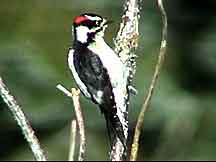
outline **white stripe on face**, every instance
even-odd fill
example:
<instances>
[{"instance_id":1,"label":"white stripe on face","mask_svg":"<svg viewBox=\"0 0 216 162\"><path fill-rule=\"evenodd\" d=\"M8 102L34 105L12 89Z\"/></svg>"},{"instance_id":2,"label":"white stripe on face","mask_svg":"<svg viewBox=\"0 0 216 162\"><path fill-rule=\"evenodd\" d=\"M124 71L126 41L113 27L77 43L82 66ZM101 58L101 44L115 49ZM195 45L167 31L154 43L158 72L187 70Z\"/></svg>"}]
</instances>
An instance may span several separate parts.
<instances>
[{"instance_id":1,"label":"white stripe on face","mask_svg":"<svg viewBox=\"0 0 216 162\"><path fill-rule=\"evenodd\" d=\"M79 26L74 30L76 30L77 40L81 42L82 43L86 43L88 39L89 28L85 26Z\"/></svg>"},{"instance_id":2,"label":"white stripe on face","mask_svg":"<svg viewBox=\"0 0 216 162\"><path fill-rule=\"evenodd\" d=\"M79 26L74 30L76 30L77 40L81 42L82 43L87 43L88 39L88 33L98 33L98 36L99 34L102 38L104 35L105 30L107 26L106 24L105 26L92 28L91 30L86 26ZM102 28L104 29L98 32L96 32L100 29Z\"/></svg>"},{"instance_id":3,"label":"white stripe on face","mask_svg":"<svg viewBox=\"0 0 216 162\"><path fill-rule=\"evenodd\" d=\"M96 21L101 20L101 18L97 16L91 17L93 16L85 15L85 18L86 16L89 20Z\"/></svg>"}]
</instances>

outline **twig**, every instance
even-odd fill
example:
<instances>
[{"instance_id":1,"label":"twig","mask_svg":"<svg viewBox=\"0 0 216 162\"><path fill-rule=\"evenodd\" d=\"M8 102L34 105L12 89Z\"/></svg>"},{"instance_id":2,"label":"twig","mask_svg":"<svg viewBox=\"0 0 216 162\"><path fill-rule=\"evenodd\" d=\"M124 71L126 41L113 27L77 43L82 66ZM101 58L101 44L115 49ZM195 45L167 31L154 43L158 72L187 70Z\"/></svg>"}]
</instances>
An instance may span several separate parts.
<instances>
[{"instance_id":1,"label":"twig","mask_svg":"<svg viewBox=\"0 0 216 162\"><path fill-rule=\"evenodd\" d=\"M67 89L62 86L63 85L58 84L57 87L57 88L69 97L73 99L74 108L75 108L76 119L78 124L79 130L80 140L80 144L78 160L81 161L85 160L84 159L85 152L86 148L85 135L84 122L81 108L79 100L80 91L75 89L76 88L72 88L72 93L70 93Z\"/></svg>"},{"instance_id":2,"label":"twig","mask_svg":"<svg viewBox=\"0 0 216 162\"><path fill-rule=\"evenodd\" d=\"M71 125L70 141L69 156L68 160L70 161L74 161L75 148L76 142L76 129L77 131L76 125L76 123L77 125L76 120L72 120Z\"/></svg>"},{"instance_id":3,"label":"twig","mask_svg":"<svg viewBox=\"0 0 216 162\"><path fill-rule=\"evenodd\" d=\"M69 91L64 87L60 84L59 84L55 87L61 91L67 96L72 98L73 97L71 92Z\"/></svg>"},{"instance_id":4,"label":"twig","mask_svg":"<svg viewBox=\"0 0 216 162\"><path fill-rule=\"evenodd\" d=\"M17 103L15 99L10 93L7 87L3 82L2 78L0 76L0 94L2 98L7 105L10 111L11 111L14 118L17 122L21 129L23 134L28 142L33 154L35 159L38 161L47 161L47 158L42 149L40 145L39 141L35 135L33 130L29 122L26 117L21 108Z\"/></svg>"},{"instance_id":5,"label":"twig","mask_svg":"<svg viewBox=\"0 0 216 162\"><path fill-rule=\"evenodd\" d=\"M157 80L160 73L161 68L164 61L165 56L166 52L167 40L167 18L166 13L164 9L162 0L157 0L158 5L161 13L163 25L162 34L162 39L159 54L157 64L156 63L154 74L148 91L147 95L144 100L144 103L140 112L135 130L135 132L132 146L130 159L131 161L135 161L137 159L137 155L139 144L139 139L141 131L144 121L144 115L146 111L149 106Z\"/></svg>"},{"instance_id":6,"label":"twig","mask_svg":"<svg viewBox=\"0 0 216 162\"><path fill-rule=\"evenodd\" d=\"M80 91L75 89L76 88L72 88L73 101L76 114L76 116L79 128L80 138L80 144L79 155L78 159L79 161L83 161L84 159L86 144L85 139L85 135L84 122L82 113L80 104L79 99Z\"/></svg>"},{"instance_id":7,"label":"twig","mask_svg":"<svg viewBox=\"0 0 216 162\"><path fill-rule=\"evenodd\" d=\"M139 2L141 2L141 0L125 0L124 9L124 13L122 17L122 21L120 25L120 28L117 34L117 36L115 40L115 51L119 56L121 60L124 64L126 68L125 69L125 83L124 87L126 92L123 97L124 97L124 105L123 105L119 108L122 113L120 118L123 119L122 124L124 128L125 141L127 141L128 133L128 116L129 94L129 87L131 87L131 83L136 70L136 62L135 60L136 56L134 53L135 50L138 46L138 38L139 34L138 30L139 10ZM127 149L123 147L122 143L121 143L117 137L115 138L113 142L110 157L111 160L114 161L126 160L127 156Z\"/></svg>"}]
</instances>

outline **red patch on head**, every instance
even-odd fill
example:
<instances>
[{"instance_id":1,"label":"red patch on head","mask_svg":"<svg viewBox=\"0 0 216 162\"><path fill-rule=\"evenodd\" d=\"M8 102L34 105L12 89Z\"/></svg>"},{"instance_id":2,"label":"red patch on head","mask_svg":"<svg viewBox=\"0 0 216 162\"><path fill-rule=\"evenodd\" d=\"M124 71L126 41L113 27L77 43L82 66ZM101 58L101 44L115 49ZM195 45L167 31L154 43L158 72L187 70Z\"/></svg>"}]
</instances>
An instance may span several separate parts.
<instances>
[{"instance_id":1,"label":"red patch on head","mask_svg":"<svg viewBox=\"0 0 216 162\"><path fill-rule=\"evenodd\" d=\"M75 16L74 23L78 25L79 24L86 20L87 20L89 19L85 16L77 16L76 18Z\"/></svg>"}]
</instances>

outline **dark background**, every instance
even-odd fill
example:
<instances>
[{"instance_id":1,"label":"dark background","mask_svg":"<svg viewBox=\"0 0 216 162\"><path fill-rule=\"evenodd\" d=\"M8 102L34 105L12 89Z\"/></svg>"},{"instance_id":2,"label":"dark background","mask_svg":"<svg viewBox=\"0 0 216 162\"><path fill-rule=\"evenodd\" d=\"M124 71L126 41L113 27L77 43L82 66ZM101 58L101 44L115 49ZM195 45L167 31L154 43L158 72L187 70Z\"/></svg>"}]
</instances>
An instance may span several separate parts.
<instances>
[{"instance_id":1,"label":"dark background","mask_svg":"<svg viewBox=\"0 0 216 162\"><path fill-rule=\"evenodd\" d=\"M107 29L106 40L113 48L112 40L116 34L122 13L123 1L99 0L86 1L82 0L0 0L0 75L16 97L23 110L32 124L40 141L50 160L67 160L68 154L70 121L75 118L72 101L54 87L60 82L68 88L75 86L67 64L67 51L72 42L71 28L73 17L84 12L95 12L116 22ZM146 114L144 127L140 141L139 160L216 160L216 112L215 108L216 100L216 0L201 1L191 0L165 0L164 5L167 12L169 29L167 56L150 108ZM161 39L161 18L155 1L143 0L140 24L140 40L137 52L137 72L133 83L139 91L138 95L131 98L130 111L130 138L132 133L135 123L152 76L158 53ZM34 160L31 152L11 114L0 98L0 160ZM85 119L87 139L87 151L86 160L108 160L108 141L104 119L95 106L82 97L81 101Z\"/></svg>"}]
</instances>

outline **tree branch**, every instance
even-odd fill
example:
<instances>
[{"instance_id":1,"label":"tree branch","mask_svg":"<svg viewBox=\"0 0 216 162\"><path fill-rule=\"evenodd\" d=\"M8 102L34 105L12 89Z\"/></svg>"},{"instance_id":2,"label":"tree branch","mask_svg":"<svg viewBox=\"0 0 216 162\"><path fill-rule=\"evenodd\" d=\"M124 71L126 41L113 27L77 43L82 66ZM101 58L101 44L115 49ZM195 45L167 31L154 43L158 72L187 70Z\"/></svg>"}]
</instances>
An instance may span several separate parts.
<instances>
[{"instance_id":1,"label":"tree branch","mask_svg":"<svg viewBox=\"0 0 216 162\"><path fill-rule=\"evenodd\" d=\"M80 99L79 95L80 97L80 91L75 89L76 88L72 88L72 93L70 92L65 88L61 85L59 85L61 84L57 85L57 88L69 97L72 98L74 106L76 116L77 124L78 122L80 142L79 152L78 161L83 161L84 159L86 147L86 143L84 123L82 112L82 110L80 104L79 97Z\"/></svg>"},{"instance_id":2,"label":"tree branch","mask_svg":"<svg viewBox=\"0 0 216 162\"><path fill-rule=\"evenodd\" d=\"M162 39L159 54L157 64L156 63L154 74L148 91L147 95L144 100L144 103L140 112L136 126L135 131L133 142L132 146L130 159L131 161L135 161L137 159L137 155L139 144L139 139L141 131L144 121L144 116L146 111L150 104L150 103L156 83L158 79L162 65L163 64L166 52L167 40L167 18L166 13L164 9L162 0L157 0L157 3L159 7L161 13L163 25L162 34Z\"/></svg>"},{"instance_id":3,"label":"tree branch","mask_svg":"<svg viewBox=\"0 0 216 162\"><path fill-rule=\"evenodd\" d=\"M124 13L122 17L122 21L114 43L115 43L115 51L119 56L122 62L124 63L125 67L125 77L126 87L122 87L125 89L124 104L120 109L122 117L118 117L124 119L124 123L121 124L125 127L124 129L125 139L126 143L127 142L128 132L128 115L129 95L130 87L132 87L131 84L133 77L136 71L136 62L135 60L136 56L134 52L135 52L135 50L138 46L138 38L139 34L138 30L139 10L139 4L142 0L125 0L124 9ZM110 157L111 160L114 161L126 160L127 158L127 150L122 144L118 138L118 137L115 138L113 142Z\"/></svg>"},{"instance_id":4,"label":"tree branch","mask_svg":"<svg viewBox=\"0 0 216 162\"><path fill-rule=\"evenodd\" d=\"M84 122L81 108L79 100L80 91L75 89L76 88L72 88L73 101L76 114L76 116L79 128L80 140L79 156L78 159L79 161L83 161L84 159L86 146L85 137L85 133Z\"/></svg>"},{"instance_id":5,"label":"tree branch","mask_svg":"<svg viewBox=\"0 0 216 162\"><path fill-rule=\"evenodd\" d=\"M76 142L76 131L77 129L76 124L77 126L76 120L72 120L71 125L70 140L69 156L68 160L70 161L74 161L75 148Z\"/></svg>"},{"instance_id":6,"label":"tree branch","mask_svg":"<svg viewBox=\"0 0 216 162\"><path fill-rule=\"evenodd\" d=\"M10 93L8 89L4 83L3 82L2 78L0 76L0 94L4 102L6 103L14 118L17 122L20 127L25 138L28 141L29 145L30 146L35 159L38 161L47 161L47 158L42 149L40 145L39 141L35 135L33 130L29 122L26 117L21 108L17 103L15 99Z\"/></svg>"}]
</instances>

